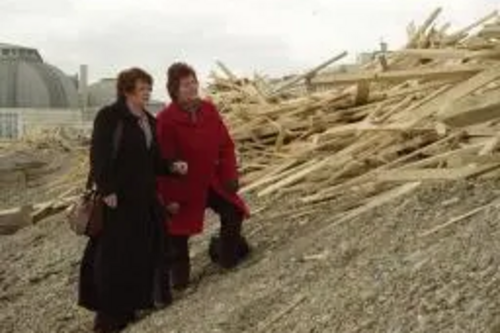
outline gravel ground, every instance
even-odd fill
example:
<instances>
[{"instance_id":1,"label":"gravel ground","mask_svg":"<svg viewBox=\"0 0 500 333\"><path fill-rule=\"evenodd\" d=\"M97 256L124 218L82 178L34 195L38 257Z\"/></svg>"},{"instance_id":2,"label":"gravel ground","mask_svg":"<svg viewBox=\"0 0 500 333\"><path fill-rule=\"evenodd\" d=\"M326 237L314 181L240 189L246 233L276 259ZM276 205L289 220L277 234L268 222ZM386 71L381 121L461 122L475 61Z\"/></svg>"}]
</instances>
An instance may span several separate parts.
<instances>
[{"instance_id":1,"label":"gravel ground","mask_svg":"<svg viewBox=\"0 0 500 333\"><path fill-rule=\"evenodd\" d=\"M247 234L255 248L253 256L239 268L230 272L222 272L209 264L206 253L207 239L217 224L212 222L206 236L195 239L192 244L194 267L193 286L169 308L155 313L130 327L126 332L177 332L181 333L236 332L500 332L500 276L498 272L500 239L498 223L499 207L491 207L427 236L421 234L455 217L493 201L500 193L499 181L436 183L423 186L413 193L336 226L329 220L346 205L342 200L321 208L312 216L291 218L275 216L277 211L264 210L245 225ZM60 215L0 240L0 332L88 332L93 316L75 305L78 264L85 241L72 235ZM294 198L290 197L272 206L286 212ZM265 203L255 202L257 208Z\"/></svg>"}]
</instances>

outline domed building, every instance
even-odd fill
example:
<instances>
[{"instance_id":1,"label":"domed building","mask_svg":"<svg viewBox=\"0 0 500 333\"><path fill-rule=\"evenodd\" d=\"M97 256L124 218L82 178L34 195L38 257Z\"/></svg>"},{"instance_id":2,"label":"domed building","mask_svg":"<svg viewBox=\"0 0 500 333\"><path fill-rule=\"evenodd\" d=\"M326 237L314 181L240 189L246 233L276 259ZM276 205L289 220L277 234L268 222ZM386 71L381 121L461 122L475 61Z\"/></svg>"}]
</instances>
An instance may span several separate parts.
<instances>
[{"instance_id":1,"label":"domed building","mask_svg":"<svg viewBox=\"0 0 500 333\"><path fill-rule=\"evenodd\" d=\"M19 46L0 43L0 108L78 108L78 99L77 80L67 75L59 69L45 62L38 51L36 49Z\"/></svg>"},{"instance_id":2,"label":"domed building","mask_svg":"<svg viewBox=\"0 0 500 333\"><path fill-rule=\"evenodd\" d=\"M112 78L106 78L90 85L87 89L87 106L93 108L97 108L102 107L111 103L116 99L116 79Z\"/></svg>"}]
</instances>

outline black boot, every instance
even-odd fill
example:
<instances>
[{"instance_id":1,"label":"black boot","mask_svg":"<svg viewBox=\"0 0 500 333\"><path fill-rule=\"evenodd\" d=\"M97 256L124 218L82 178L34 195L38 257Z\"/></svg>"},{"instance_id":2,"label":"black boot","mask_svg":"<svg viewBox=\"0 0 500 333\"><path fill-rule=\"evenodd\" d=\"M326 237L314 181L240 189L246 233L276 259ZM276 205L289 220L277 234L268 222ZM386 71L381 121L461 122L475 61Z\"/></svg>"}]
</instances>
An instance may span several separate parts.
<instances>
[{"instance_id":1,"label":"black boot","mask_svg":"<svg viewBox=\"0 0 500 333\"><path fill-rule=\"evenodd\" d=\"M173 265L171 274L172 280L172 288L176 290L184 290L188 288L190 280L190 265L189 261L185 262L179 262Z\"/></svg>"},{"instance_id":2,"label":"black boot","mask_svg":"<svg viewBox=\"0 0 500 333\"><path fill-rule=\"evenodd\" d=\"M218 194L214 190L210 190L208 196L208 206L219 215L221 225L219 237L212 237L209 247L209 254L212 261L227 269L235 267L244 259L248 256L250 249L246 240L242 235L242 224L244 217L243 212L235 205Z\"/></svg>"},{"instance_id":3,"label":"black boot","mask_svg":"<svg viewBox=\"0 0 500 333\"><path fill-rule=\"evenodd\" d=\"M232 239L226 242L224 248L221 242L221 238L217 236L212 236L209 247L209 255L212 262L221 266L228 269L235 267L243 261L250 255L251 249L245 237L240 235L236 239Z\"/></svg>"},{"instance_id":4,"label":"black boot","mask_svg":"<svg viewBox=\"0 0 500 333\"><path fill-rule=\"evenodd\" d=\"M186 236L174 236L171 238L172 252L172 259L170 268L171 272L171 280L172 288L176 290L182 290L186 289L189 285L190 279L190 273L191 269L190 264L188 237Z\"/></svg>"},{"instance_id":5,"label":"black boot","mask_svg":"<svg viewBox=\"0 0 500 333\"><path fill-rule=\"evenodd\" d=\"M130 323L136 318L133 312L116 315L112 315L100 312L98 312L95 317L93 331L96 333L116 333L120 332L125 329L128 325Z\"/></svg>"}]
</instances>

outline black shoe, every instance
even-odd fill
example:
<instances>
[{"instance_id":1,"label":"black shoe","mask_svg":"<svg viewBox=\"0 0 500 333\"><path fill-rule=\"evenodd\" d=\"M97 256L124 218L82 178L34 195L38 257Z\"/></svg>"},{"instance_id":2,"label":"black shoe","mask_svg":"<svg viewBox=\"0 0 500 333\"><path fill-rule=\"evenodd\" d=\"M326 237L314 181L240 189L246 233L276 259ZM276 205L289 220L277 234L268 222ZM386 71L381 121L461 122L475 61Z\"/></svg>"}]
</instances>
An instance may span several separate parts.
<instances>
[{"instance_id":1,"label":"black shoe","mask_svg":"<svg viewBox=\"0 0 500 333\"><path fill-rule=\"evenodd\" d=\"M120 332L125 329L128 325L130 323L135 319L135 314L132 312L123 315L117 316L112 316L107 314L101 313L97 313L94 322L93 332L97 333L116 333Z\"/></svg>"},{"instance_id":2,"label":"black shoe","mask_svg":"<svg viewBox=\"0 0 500 333\"><path fill-rule=\"evenodd\" d=\"M172 265L171 274L172 279L171 280L172 285L172 289L178 291L183 291L189 287L190 277L190 263L182 261L176 263Z\"/></svg>"},{"instance_id":3,"label":"black shoe","mask_svg":"<svg viewBox=\"0 0 500 333\"><path fill-rule=\"evenodd\" d=\"M228 269L233 268L239 264L243 261L250 255L251 249L245 237L239 236L234 247L234 253L222 253L221 246L221 242L220 237L216 236L212 236L209 246L209 255L212 262L221 266Z\"/></svg>"}]
</instances>

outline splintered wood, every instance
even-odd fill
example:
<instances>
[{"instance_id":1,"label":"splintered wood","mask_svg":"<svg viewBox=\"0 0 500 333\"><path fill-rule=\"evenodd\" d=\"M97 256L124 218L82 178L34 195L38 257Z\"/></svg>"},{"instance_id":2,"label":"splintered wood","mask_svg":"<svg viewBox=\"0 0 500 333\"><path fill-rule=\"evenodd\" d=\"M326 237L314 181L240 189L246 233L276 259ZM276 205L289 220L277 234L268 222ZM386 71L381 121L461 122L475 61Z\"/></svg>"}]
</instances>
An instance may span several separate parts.
<instances>
[{"instance_id":1,"label":"splintered wood","mask_svg":"<svg viewBox=\"0 0 500 333\"><path fill-rule=\"evenodd\" d=\"M376 57L371 61L347 72L324 70L327 65L343 57L343 53L303 74L273 81L256 75L255 79L239 79L223 64L219 63L225 77L214 75L209 89L213 100L219 105L237 143L243 176L243 192L251 192L263 196L299 193L301 203L313 204L332 199L349 191L372 191L375 187L388 194L404 185L428 181L465 179L497 171L500 167L499 138L500 126L500 19L497 12L490 13L462 29L453 31L448 23L440 26L436 23L442 10L438 8L418 27L408 27L409 39L404 50L382 52L383 61ZM366 202L368 208L374 203Z\"/></svg>"}]
</instances>

